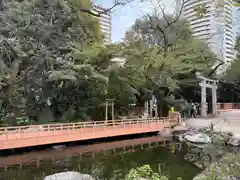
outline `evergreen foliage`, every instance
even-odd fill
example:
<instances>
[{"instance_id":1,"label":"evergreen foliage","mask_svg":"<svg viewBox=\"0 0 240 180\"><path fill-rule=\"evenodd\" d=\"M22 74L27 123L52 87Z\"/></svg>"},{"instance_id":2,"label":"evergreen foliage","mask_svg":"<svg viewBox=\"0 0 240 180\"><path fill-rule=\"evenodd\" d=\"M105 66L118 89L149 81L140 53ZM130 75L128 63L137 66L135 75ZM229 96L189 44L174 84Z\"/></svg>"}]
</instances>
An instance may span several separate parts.
<instances>
[{"instance_id":1,"label":"evergreen foliage","mask_svg":"<svg viewBox=\"0 0 240 180\"><path fill-rule=\"evenodd\" d=\"M1 118L3 124L15 125L18 117L29 118L31 123L68 122L83 120L102 120L104 116L104 107L105 99L115 99L115 109L117 117L131 115L133 104L143 108L144 100L149 98L152 93L157 97L159 108L159 115L164 116L169 103L179 103L196 98L197 82L195 76L195 71L205 72L212 66L216 58L209 50L207 45L193 38L189 27L185 21L181 20L169 22L174 17L168 16L168 20L153 15L138 20L126 34L126 38L124 42L116 44L104 44L97 19L91 12L92 3L88 0L24 0L17 0L1 1L0 32L0 88L1 92L0 96ZM122 59L121 63L113 60L117 58Z\"/></svg>"}]
</instances>

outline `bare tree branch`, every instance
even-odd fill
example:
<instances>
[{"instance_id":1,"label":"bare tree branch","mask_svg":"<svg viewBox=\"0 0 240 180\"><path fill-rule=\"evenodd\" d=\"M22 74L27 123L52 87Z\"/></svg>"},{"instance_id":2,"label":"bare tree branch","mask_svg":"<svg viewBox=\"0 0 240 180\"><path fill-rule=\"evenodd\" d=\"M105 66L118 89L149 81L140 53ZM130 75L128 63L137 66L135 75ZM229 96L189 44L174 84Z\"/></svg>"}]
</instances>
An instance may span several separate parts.
<instances>
[{"instance_id":1,"label":"bare tree branch","mask_svg":"<svg viewBox=\"0 0 240 180\"><path fill-rule=\"evenodd\" d=\"M225 64L225 62L220 60L219 59L220 63L213 69L212 69L208 75L209 76L211 76L221 65Z\"/></svg>"},{"instance_id":2,"label":"bare tree branch","mask_svg":"<svg viewBox=\"0 0 240 180\"><path fill-rule=\"evenodd\" d=\"M149 19L152 23L151 24L152 27L151 28L160 32L162 36L163 40L164 56L167 56L168 50L168 49L171 45L170 43L169 45L169 40L166 33L166 30L170 27L175 23L178 21L182 14L184 6L184 1L186 0L182 0L181 6L179 10L179 11L174 19L170 20L167 16L165 12L165 8L163 8L160 4L158 7L161 11L162 16L164 20L164 24L162 28L161 26L158 22L160 22L160 21L157 17L157 16L155 17L157 22L156 24L155 26L154 24L154 20L151 15L147 13L147 15Z\"/></svg>"},{"instance_id":3,"label":"bare tree branch","mask_svg":"<svg viewBox=\"0 0 240 180\"><path fill-rule=\"evenodd\" d=\"M167 55L168 41L167 36L164 30L164 28L160 27L161 26L157 23L155 27L154 25L154 21L151 15L147 13L147 15L149 19L152 23L151 24L151 29L157 30L160 31L160 32L162 35L163 40L164 44L163 43L164 52L164 56L168 56ZM159 21L157 18L156 16L156 21Z\"/></svg>"},{"instance_id":4,"label":"bare tree branch","mask_svg":"<svg viewBox=\"0 0 240 180\"><path fill-rule=\"evenodd\" d=\"M178 21L181 16L182 15L184 6L185 0L182 0L181 6L179 12L175 18L175 19L171 21L168 25L169 26L170 26Z\"/></svg>"},{"instance_id":5,"label":"bare tree branch","mask_svg":"<svg viewBox=\"0 0 240 180\"><path fill-rule=\"evenodd\" d=\"M4 10L4 0L0 0L0 9L1 11Z\"/></svg>"},{"instance_id":6,"label":"bare tree branch","mask_svg":"<svg viewBox=\"0 0 240 180\"><path fill-rule=\"evenodd\" d=\"M90 14L91 15L96 17L100 17L103 13L104 14L111 12L115 7L122 5L122 6L127 4L128 3L135 1L133 0L127 0L123 2L121 2L118 0L116 1L115 1L114 5L111 7L101 11L100 12L97 8L97 6L93 6L93 8L92 9L80 8L79 11Z\"/></svg>"}]
</instances>

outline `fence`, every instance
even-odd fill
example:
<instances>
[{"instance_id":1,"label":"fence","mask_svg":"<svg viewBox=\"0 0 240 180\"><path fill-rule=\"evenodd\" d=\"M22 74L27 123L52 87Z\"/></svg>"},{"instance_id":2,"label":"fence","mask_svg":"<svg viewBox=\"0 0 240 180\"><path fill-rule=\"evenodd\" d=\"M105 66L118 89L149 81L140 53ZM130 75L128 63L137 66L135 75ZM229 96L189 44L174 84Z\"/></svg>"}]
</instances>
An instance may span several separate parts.
<instances>
[{"instance_id":1,"label":"fence","mask_svg":"<svg viewBox=\"0 0 240 180\"><path fill-rule=\"evenodd\" d=\"M217 109L222 110L239 109L240 109L240 103L217 103Z\"/></svg>"},{"instance_id":2,"label":"fence","mask_svg":"<svg viewBox=\"0 0 240 180\"><path fill-rule=\"evenodd\" d=\"M113 120L103 121L80 122L76 123L68 123L56 124L36 125L24 126L8 127L0 128L0 140L17 139L19 139L40 136L52 136L61 135L65 133L80 132L87 132L89 133L99 131L104 131L108 129L113 129L129 127L138 127L144 124L149 124L149 125L157 123L167 123L170 125L174 123L177 123L175 119L171 119L168 117L162 117L160 118L138 119Z\"/></svg>"}]
</instances>

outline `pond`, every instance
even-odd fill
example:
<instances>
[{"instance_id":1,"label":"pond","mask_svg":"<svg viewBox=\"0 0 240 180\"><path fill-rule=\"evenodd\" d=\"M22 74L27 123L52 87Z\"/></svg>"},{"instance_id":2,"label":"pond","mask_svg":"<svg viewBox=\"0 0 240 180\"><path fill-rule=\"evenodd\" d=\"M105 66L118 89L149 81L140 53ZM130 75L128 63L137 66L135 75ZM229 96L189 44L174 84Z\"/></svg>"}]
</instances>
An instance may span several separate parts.
<instances>
[{"instance_id":1,"label":"pond","mask_svg":"<svg viewBox=\"0 0 240 180\"><path fill-rule=\"evenodd\" d=\"M44 177L52 174L67 171L75 171L92 175L95 179L108 180L120 180L124 178L132 168L135 168L148 163L156 173L160 171L168 175L169 178L174 180L181 176L185 180L190 180L202 170L195 166L184 161L182 152L174 153L172 142L167 142L161 138L155 136L153 137L149 137L127 140L89 145L70 147L33 152L26 153L21 155L15 155L7 157L0 157L0 180L43 180Z\"/></svg>"}]
</instances>

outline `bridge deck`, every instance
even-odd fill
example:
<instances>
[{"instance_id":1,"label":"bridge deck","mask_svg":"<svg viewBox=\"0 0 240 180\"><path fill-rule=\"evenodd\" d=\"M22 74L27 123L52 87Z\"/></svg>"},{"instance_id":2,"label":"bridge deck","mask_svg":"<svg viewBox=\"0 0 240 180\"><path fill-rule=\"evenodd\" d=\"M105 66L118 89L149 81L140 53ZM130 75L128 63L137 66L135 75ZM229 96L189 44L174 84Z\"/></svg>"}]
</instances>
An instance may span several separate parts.
<instances>
[{"instance_id":1,"label":"bridge deck","mask_svg":"<svg viewBox=\"0 0 240 180\"><path fill-rule=\"evenodd\" d=\"M118 136L136 134L152 132L156 132L160 130L165 127L177 122L173 122L168 118L156 118L154 119L144 119L146 120L134 119L120 120L104 122L105 121L91 122L72 123L58 124L38 125L32 126L22 126L14 127L0 128L0 150L19 148L35 146L51 144L68 142L86 140L102 138Z\"/></svg>"}]
</instances>

